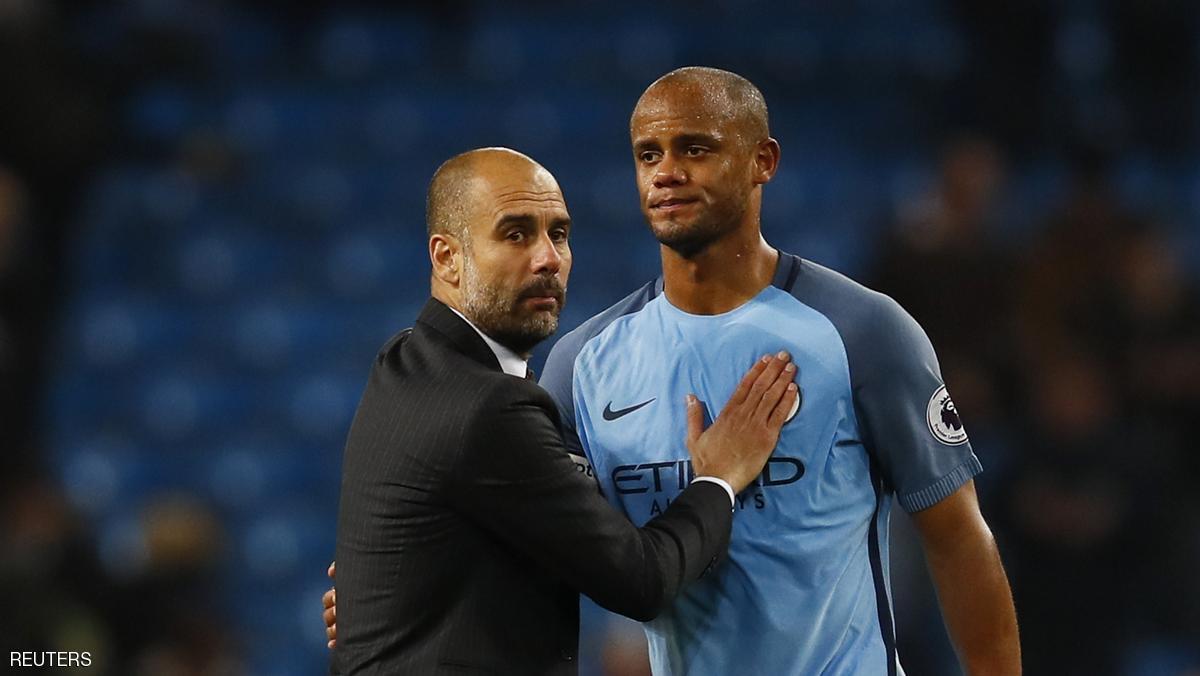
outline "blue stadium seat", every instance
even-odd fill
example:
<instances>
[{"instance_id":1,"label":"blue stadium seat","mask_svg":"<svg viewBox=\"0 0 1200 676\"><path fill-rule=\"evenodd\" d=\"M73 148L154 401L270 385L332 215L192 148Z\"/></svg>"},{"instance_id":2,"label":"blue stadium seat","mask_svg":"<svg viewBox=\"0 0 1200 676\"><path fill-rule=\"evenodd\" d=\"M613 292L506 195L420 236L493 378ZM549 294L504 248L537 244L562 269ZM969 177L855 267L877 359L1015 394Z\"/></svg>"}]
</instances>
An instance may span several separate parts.
<instances>
[{"instance_id":1,"label":"blue stadium seat","mask_svg":"<svg viewBox=\"0 0 1200 676\"><path fill-rule=\"evenodd\" d=\"M361 393L362 382L331 374L319 374L304 377L298 380L289 400L289 409L292 427L298 434L318 439L338 441L344 438Z\"/></svg>"}]
</instances>

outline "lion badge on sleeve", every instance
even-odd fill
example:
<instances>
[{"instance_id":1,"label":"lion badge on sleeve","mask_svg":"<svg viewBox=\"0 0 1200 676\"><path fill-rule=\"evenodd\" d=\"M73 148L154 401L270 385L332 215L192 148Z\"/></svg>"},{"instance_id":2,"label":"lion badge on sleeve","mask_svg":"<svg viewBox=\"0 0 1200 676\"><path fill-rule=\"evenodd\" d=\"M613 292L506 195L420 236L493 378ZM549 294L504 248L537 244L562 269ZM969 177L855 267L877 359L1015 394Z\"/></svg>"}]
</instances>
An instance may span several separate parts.
<instances>
[{"instance_id":1,"label":"lion badge on sleeve","mask_svg":"<svg viewBox=\"0 0 1200 676\"><path fill-rule=\"evenodd\" d=\"M945 385L941 385L932 395L927 406L927 421L929 429L935 438L944 444L954 446L967 442L968 437L960 417Z\"/></svg>"}]
</instances>

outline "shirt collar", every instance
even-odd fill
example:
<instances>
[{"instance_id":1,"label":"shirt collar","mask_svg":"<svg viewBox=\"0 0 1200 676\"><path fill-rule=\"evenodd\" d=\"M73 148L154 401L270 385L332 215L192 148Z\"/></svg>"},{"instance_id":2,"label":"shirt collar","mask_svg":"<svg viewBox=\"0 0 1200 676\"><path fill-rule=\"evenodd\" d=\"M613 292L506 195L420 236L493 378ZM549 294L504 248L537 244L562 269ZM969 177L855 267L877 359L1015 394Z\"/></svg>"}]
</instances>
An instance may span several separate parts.
<instances>
[{"instance_id":1,"label":"shirt collar","mask_svg":"<svg viewBox=\"0 0 1200 676\"><path fill-rule=\"evenodd\" d=\"M521 378L525 378L528 371L527 362L509 348L499 343L480 330L477 326L456 309L451 306L449 309L466 322L485 342L495 355L503 371L508 374Z\"/></svg>"}]
</instances>

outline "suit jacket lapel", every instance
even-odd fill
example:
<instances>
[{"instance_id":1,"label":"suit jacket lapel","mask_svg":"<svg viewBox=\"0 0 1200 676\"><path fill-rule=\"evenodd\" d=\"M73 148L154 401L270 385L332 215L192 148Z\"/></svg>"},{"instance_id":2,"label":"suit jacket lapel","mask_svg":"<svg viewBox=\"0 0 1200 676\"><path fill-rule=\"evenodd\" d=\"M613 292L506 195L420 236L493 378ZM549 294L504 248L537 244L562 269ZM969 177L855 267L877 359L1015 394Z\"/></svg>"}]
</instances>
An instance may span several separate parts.
<instances>
[{"instance_id":1,"label":"suit jacket lapel","mask_svg":"<svg viewBox=\"0 0 1200 676\"><path fill-rule=\"evenodd\" d=\"M499 361L491 349L471 326L436 298L429 298L417 319L417 324L422 324L441 334L451 342L458 351L485 366L496 371L502 371Z\"/></svg>"}]
</instances>

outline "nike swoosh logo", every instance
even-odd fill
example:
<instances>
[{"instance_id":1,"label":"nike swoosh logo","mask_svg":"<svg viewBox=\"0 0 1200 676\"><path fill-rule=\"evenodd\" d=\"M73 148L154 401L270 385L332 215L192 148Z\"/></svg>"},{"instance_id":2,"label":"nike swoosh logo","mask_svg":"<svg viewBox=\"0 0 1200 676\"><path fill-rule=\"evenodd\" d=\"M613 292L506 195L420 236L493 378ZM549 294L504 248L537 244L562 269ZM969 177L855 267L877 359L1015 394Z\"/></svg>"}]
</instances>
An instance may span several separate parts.
<instances>
[{"instance_id":1,"label":"nike swoosh logo","mask_svg":"<svg viewBox=\"0 0 1200 676\"><path fill-rule=\"evenodd\" d=\"M653 402L657 398L653 398L646 401L627 408L615 410L611 409L611 400L606 406L602 413L602 417L608 421L612 421L629 414Z\"/></svg>"}]
</instances>

